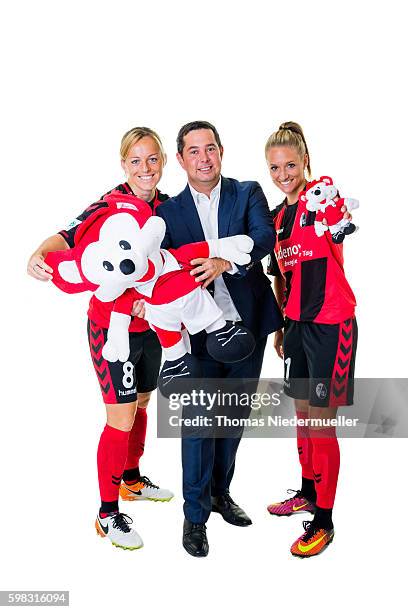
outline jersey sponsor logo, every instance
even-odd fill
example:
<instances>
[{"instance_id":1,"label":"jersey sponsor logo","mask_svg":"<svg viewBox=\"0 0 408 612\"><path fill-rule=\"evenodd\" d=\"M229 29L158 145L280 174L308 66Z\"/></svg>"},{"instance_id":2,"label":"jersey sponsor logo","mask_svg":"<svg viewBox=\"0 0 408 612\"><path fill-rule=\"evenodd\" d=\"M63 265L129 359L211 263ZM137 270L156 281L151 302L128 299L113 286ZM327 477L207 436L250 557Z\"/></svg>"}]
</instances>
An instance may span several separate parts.
<instances>
[{"instance_id":1,"label":"jersey sponsor logo","mask_svg":"<svg viewBox=\"0 0 408 612\"><path fill-rule=\"evenodd\" d=\"M277 253L277 257L278 261L282 259L286 259L286 258L299 255L301 251L301 244L295 244L284 248L280 247Z\"/></svg>"},{"instance_id":2,"label":"jersey sponsor logo","mask_svg":"<svg viewBox=\"0 0 408 612\"><path fill-rule=\"evenodd\" d=\"M67 232L68 231L72 229L78 225L81 224L82 221L76 218L68 224L69 225L65 228Z\"/></svg>"},{"instance_id":3,"label":"jersey sponsor logo","mask_svg":"<svg viewBox=\"0 0 408 612\"><path fill-rule=\"evenodd\" d=\"M323 399L326 398L327 394L327 386L322 383L318 383L316 387L316 394L319 399Z\"/></svg>"},{"instance_id":4,"label":"jersey sponsor logo","mask_svg":"<svg viewBox=\"0 0 408 612\"><path fill-rule=\"evenodd\" d=\"M124 209L122 208L134 210L138 211L139 209L133 204L129 203L117 202L116 205L118 209Z\"/></svg>"}]
</instances>

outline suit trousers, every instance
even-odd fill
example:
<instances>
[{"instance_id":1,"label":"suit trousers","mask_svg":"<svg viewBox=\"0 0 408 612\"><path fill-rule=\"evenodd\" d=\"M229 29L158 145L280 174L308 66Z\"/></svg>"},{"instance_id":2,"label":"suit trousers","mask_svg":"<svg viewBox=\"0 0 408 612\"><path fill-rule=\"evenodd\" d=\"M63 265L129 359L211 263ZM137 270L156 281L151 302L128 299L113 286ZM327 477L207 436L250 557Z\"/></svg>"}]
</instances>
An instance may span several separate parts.
<instances>
[{"instance_id":1,"label":"suit trousers","mask_svg":"<svg viewBox=\"0 0 408 612\"><path fill-rule=\"evenodd\" d=\"M193 523L205 523L208 519L211 512L211 496L220 495L227 493L234 473L236 454L244 428L240 427L233 431L233 437L223 438L205 437L201 438L187 437L182 438L182 453L184 512L186 519ZM200 361L204 378L254 379L258 380L260 376L267 337L262 338L257 340L254 352L246 359L238 363L228 364L218 362L211 358L206 349L204 337L199 334L192 337L192 352ZM255 392L256 382L250 384Z\"/></svg>"}]
</instances>

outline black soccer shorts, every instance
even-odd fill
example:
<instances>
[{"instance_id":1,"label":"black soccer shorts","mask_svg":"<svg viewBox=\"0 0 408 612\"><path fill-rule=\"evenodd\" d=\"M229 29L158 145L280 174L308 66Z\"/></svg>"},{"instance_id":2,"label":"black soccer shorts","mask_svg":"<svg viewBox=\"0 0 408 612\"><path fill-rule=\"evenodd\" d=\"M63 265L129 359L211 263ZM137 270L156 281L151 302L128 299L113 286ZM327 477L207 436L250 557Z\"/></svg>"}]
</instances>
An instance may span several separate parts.
<instances>
[{"instance_id":1,"label":"black soccer shorts","mask_svg":"<svg viewBox=\"0 0 408 612\"><path fill-rule=\"evenodd\" d=\"M118 404L136 401L138 392L141 393L153 391L157 386L157 382L161 361L161 346L155 333L151 330L140 332L130 332L130 352L129 359L124 363L119 361L113 362L106 361L102 355L102 350L107 338L107 331L88 319L88 338L92 360L101 390L104 403L113 404Z\"/></svg>"},{"instance_id":2,"label":"black soccer shorts","mask_svg":"<svg viewBox=\"0 0 408 612\"><path fill-rule=\"evenodd\" d=\"M358 330L356 321L354 317L338 324L319 324L308 322L295 321L290 319L285 319L283 344L284 358L284 389L286 394L295 399L308 400L311 406L322 407L337 407L353 404L355 358L356 354Z\"/></svg>"}]
</instances>

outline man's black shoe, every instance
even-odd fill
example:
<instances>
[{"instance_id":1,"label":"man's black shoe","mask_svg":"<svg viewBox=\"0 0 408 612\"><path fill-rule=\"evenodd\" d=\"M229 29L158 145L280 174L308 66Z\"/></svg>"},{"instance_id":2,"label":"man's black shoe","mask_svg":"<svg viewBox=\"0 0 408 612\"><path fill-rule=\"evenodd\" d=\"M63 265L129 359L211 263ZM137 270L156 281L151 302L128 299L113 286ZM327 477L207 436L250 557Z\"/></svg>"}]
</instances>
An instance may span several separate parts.
<instances>
[{"instance_id":1,"label":"man's black shoe","mask_svg":"<svg viewBox=\"0 0 408 612\"><path fill-rule=\"evenodd\" d=\"M208 555L209 549L206 533L206 524L198 524L192 523L185 518L183 528L183 546L190 555L197 557L204 557Z\"/></svg>"},{"instance_id":2,"label":"man's black shoe","mask_svg":"<svg viewBox=\"0 0 408 612\"><path fill-rule=\"evenodd\" d=\"M248 526L252 524L251 519L246 514L232 499L228 493L220 496L212 497L212 511L220 513L225 521L233 525L240 526Z\"/></svg>"}]
</instances>

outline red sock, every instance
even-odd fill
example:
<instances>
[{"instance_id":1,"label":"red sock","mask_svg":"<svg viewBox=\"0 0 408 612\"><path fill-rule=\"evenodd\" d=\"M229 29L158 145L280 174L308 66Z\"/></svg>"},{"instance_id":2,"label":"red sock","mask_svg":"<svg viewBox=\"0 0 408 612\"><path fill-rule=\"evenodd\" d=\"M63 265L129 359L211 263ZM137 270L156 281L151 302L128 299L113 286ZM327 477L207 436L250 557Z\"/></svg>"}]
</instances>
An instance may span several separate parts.
<instances>
[{"instance_id":1,"label":"red sock","mask_svg":"<svg viewBox=\"0 0 408 612\"><path fill-rule=\"evenodd\" d=\"M323 431L314 431L311 439L313 447L313 467L317 499L316 504L319 508L328 509L333 508L337 485L340 463L340 454L338 441L336 435L335 428L330 428Z\"/></svg>"},{"instance_id":2,"label":"red sock","mask_svg":"<svg viewBox=\"0 0 408 612\"><path fill-rule=\"evenodd\" d=\"M98 448L97 455L98 474L100 493L102 502L113 502L118 500L119 492L119 488L126 460L127 450L128 446L129 432L123 431L106 425L101 435Z\"/></svg>"},{"instance_id":3,"label":"red sock","mask_svg":"<svg viewBox=\"0 0 408 612\"><path fill-rule=\"evenodd\" d=\"M312 443L310 437L308 425L301 425L297 424L297 444L299 459L302 470L302 477L311 480L313 480L312 447ZM297 419L308 419L308 412L296 411Z\"/></svg>"},{"instance_id":4,"label":"red sock","mask_svg":"<svg viewBox=\"0 0 408 612\"><path fill-rule=\"evenodd\" d=\"M143 454L146 435L147 423L147 410L138 408L135 417L131 432L130 433L128 444L127 458L125 468L125 470L131 470L139 467L139 463L140 459Z\"/></svg>"}]
</instances>

